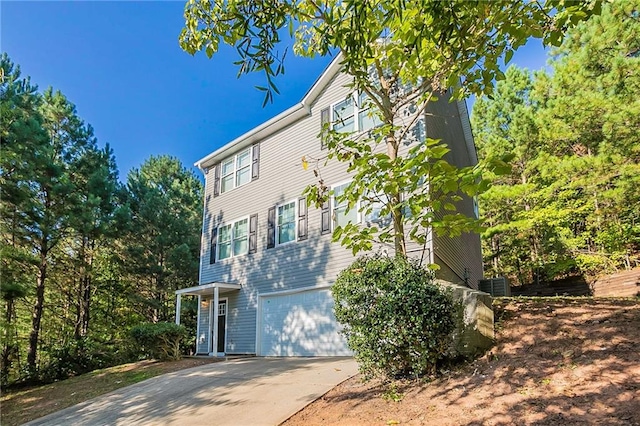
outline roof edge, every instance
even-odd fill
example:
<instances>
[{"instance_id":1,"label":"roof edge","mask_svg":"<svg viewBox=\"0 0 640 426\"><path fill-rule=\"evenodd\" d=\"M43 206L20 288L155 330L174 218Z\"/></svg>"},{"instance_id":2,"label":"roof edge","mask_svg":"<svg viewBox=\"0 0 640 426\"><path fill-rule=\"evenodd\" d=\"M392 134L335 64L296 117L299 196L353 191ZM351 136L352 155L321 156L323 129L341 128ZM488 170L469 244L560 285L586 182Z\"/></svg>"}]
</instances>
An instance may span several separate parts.
<instances>
[{"instance_id":1,"label":"roof edge","mask_svg":"<svg viewBox=\"0 0 640 426\"><path fill-rule=\"evenodd\" d=\"M245 133L194 163L194 166L203 171L215 163L217 159L231 150L238 149L264 138L280 130L296 121L305 114L309 115L311 112L311 107L331 80L341 70L342 53L339 53L330 63L324 71L307 92L299 103Z\"/></svg>"},{"instance_id":2,"label":"roof edge","mask_svg":"<svg viewBox=\"0 0 640 426\"><path fill-rule=\"evenodd\" d=\"M456 101L458 110L462 123L464 137L468 154L474 165L478 164L478 157L470 121L467 104L465 99L461 99Z\"/></svg>"},{"instance_id":3,"label":"roof edge","mask_svg":"<svg viewBox=\"0 0 640 426\"><path fill-rule=\"evenodd\" d=\"M216 150L194 163L194 166L203 171L208 167L214 164L216 159L227 152L235 148L240 148L247 144L257 141L272 134L306 114L310 113L303 103L299 103L257 126Z\"/></svg>"}]
</instances>

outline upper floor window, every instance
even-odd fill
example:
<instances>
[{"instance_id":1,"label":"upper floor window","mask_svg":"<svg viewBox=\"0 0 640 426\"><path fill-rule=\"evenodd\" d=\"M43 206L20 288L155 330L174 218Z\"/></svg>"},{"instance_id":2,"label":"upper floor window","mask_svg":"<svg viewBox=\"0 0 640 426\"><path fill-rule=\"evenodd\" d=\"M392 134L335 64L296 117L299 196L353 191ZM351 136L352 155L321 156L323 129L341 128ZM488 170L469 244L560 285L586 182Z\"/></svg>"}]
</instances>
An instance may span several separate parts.
<instances>
[{"instance_id":1,"label":"upper floor window","mask_svg":"<svg viewBox=\"0 0 640 426\"><path fill-rule=\"evenodd\" d=\"M296 240L296 201L291 201L291 202L277 206L277 228L276 232L277 240L277 244L282 244Z\"/></svg>"},{"instance_id":2,"label":"upper floor window","mask_svg":"<svg viewBox=\"0 0 640 426\"><path fill-rule=\"evenodd\" d=\"M250 182L252 177L251 168L252 163L251 152L251 148L248 148L223 161L221 165L221 185L220 192L223 193Z\"/></svg>"},{"instance_id":3,"label":"upper floor window","mask_svg":"<svg viewBox=\"0 0 640 426\"><path fill-rule=\"evenodd\" d=\"M331 200L331 204L333 223L333 227L344 226L349 223L358 223L362 222L368 226L386 227L391 224L391 213L382 213L388 202L387 196L383 194L371 193L360 200L350 209L347 210L348 202L345 200L339 200L350 183L346 182L332 187L333 193Z\"/></svg>"},{"instance_id":4,"label":"upper floor window","mask_svg":"<svg viewBox=\"0 0 640 426\"><path fill-rule=\"evenodd\" d=\"M363 222L371 227L371 225L386 226L389 224L391 216L388 214L382 215L382 211L386 203L385 202L386 196L373 193L368 196L368 203L369 207L368 211L364 213Z\"/></svg>"},{"instance_id":5,"label":"upper floor window","mask_svg":"<svg viewBox=\"0 0 640 426\"><path fill-rule=\"evenodd\" d=\"M227 225L220 226L218 229L218 238L217 245L218 251L217 256L218 260L222 260L228 258L245 254L248 252L249 245L248 242L248 218L244 218Z\"/></svg>"},{"instance_id":6,"label":"upper floor window","mask_svg":"<svg viewBox=\"0 0 640 426\"><path fill-rule=\"evenodd\" d=\"M358 95L354 93L343 100L331 106L333 130L339 132L360 132L368 130L381 124L380 119L372 112L368 98L364 93Z\"/></svg>"},{"instance_id":7,"label":"upper floor window","mask_svg":"<svg viewBox=\"0 0 640 426\"><path fill-rule=\"evenodd\" d=\"M332 187L333 192L332 201L332 206L334 227L340 226L344 226L348 223L355 223L359 222L359 217L360 201L350 209L348 209L348 200L339 200L350 182L346 182Z\"/></svg>"}]
</instances>

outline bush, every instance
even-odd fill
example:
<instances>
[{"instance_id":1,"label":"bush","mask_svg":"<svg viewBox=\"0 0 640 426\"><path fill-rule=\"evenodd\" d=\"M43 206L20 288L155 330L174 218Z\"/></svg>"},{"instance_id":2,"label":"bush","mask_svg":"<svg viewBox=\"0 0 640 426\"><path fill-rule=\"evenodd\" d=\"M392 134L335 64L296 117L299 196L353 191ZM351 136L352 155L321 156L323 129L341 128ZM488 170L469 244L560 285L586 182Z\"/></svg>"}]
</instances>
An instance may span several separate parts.
<instances>
[{"instance_id":1,"label":"bush","mask_svg":"<svg viewBox=\"0 0 640 426\"><path fill-rule=\"evenodd\" d=\"M94 370L118 364L118 360L113 348L89 338L81 338L75 339L61 346L46 348L49 355L50 360L40 371L38 377L32 377L32 379L46 383L64 379L89 372Z\"/></svg>"},{"instance_id":2,"label":"bush","mask_svg":"<svg viewBox=\"0 0 640 426\"><path fill-rule=\"evenodd\" d=\"M435 371L438 361L442 359L449 348L455 328L455 308L451 296L434 283L433 274L408 260L377 255L358 259L349 267L340 273L333 287L336 318L341 323L349 346L354 352L361 371L367 379L377 376L392 378L407 376L421 376Z\"/></svg>"},{"instance_id":3,"label":"bush","mask_svg":"<svg viewBox=\"0 0 640 426\"><path fill-rule=\"evenodd\" d=\"M141 354L146 358L153 358L164 361L167 360L177 360L181 358L180 343L182 339L186 337L187 332L184 326L166 322L159 323L146 323L133 327L130 331L130 335L137 346Z\"/></svg>"}]
</instances>

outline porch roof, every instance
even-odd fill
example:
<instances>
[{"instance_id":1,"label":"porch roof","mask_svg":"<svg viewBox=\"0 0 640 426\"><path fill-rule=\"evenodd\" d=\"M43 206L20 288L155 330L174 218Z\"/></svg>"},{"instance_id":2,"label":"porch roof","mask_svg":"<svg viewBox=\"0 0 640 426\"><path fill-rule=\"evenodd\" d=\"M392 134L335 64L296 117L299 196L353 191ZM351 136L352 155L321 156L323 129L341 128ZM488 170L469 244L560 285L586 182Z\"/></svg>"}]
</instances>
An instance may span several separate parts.
<instances>
[{"instance_id":1,"label":"porch roof","mask_svg":"<svg viewBox=\"0 0 640 426\"><path fill-rule=\"evenodd\" d=\"M191 295L195 296L212 295L214 288L218 288L220 293L241 289L241 285L234 283L213 282L211 283L204 284L197 286L176 290L175 293L177 295Z\"/></svg>"}]
</instances>

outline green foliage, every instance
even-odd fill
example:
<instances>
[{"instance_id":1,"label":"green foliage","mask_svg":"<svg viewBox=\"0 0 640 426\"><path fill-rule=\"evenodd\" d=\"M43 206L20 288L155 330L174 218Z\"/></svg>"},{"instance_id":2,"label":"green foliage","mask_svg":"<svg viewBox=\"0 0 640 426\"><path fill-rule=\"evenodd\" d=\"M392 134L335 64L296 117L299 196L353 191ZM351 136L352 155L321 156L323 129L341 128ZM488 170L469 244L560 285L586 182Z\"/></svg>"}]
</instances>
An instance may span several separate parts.
<instances>
[{"instance_id":1,"label":"green foliage","mask_svg":"<svg viewBox=\"0 0 640 426\"><path fill-rule=\"evenodd\" d=\"M391 378L405 376L420 376L435 371L438 361L444 357L451 343L455 325L455 307L450 296L434 283L432 274L409 260L376 255L357 259L352 265L340 273L332 289L335 302L336 319L341 323L350 348L354 351L362 373L367 377L380 376Z\"/></svg>"},{"instance_id":2,"label":"green foliage","mask_svg":"<svg viewBox=\"0 0 640 426\"><path fill-rule=\"evenodd\" d=\"M131 216L128 233L131 237L125 245L128 272L134 277L138 277L138 299L148 321L169 321L175 312L175 290L198 283L200 236L202 221L202 184L192 171L187 170L178 159L167 156L150 157L139 169L134 169L128 174L126 200Z\"/></svg>"},{"instance_id":3,"label":"green foliage","mask_svg":"<svg viewBox=\"0 0 640 426\"><path fill-rule=\"evenodd\" d=\"M180 343L187 336L187 332L184 326L166 322L159 323L146 323L133 327L130 331L130 335L133 340L134 344L138 346L139 353L146 358L154 358L162 361L169 360L177 360L181 358Z\"/></svg>"},{"instance_id":4,"label":"green foliage","mask_svg":"<svg viewBox=\"0 0 640 426\"><path fill-rule=\"evenodd\" d=\"M2 313L0 317L0 382L4 385L27 380L56 380L101 366L130 360L130 355L119 342L126 341L130 327L147 320L173 319L176 287L197 284L202 184L176 160L166 157L151 158L129 181L131 187L124 187L118 180L114 153L108 145L99 147L92 128L78 116L74 105L61 93L50 88L40 93L18 69L4 53L0 59L0 167L0 252ZM196 307L192 301L184 300L183 319L195 335Z\"/></svg>"},{"instance_id":5,"label":"green foliage","mask_svg":"<svg viewBox=\"0 0 640 426\"><path fill-rule=\"evenodd\" d=\"M637 0L605 4L601 16L593 17L569 32L563 44L553 51L553 76L540 71L531 76L528 71L511 68L506 72L506 79L498 83L492 98L481 98L475 104L472 116L480 157L514 153L512 173L502 176L487 175L494 185L480 199L487 229L483 236L484 255L487 273L507 275L515 282L527 283L535 279L552 279L574 273L596 275L640 263L640 230L638 219L640 159L638 134L640 111L640 46L637 35L640 31Z\"/></svg>"},{"instance_id":6,"label":"green foliage","mask_svg":"<svg viewBox=\"0 0 640 426\"><path fill-rule=\"evenodd\" d=\"M455 235L480 229L478 222L454 210L462 195L474 196L488 186L481 178L483 167L458 169L446 161L447 147L440 141L427 139L424 129L428 106L453 88L453 99L460 99L471 94L490 93L493 81L505 78L499 66L531 37L542 38L546 44L558 45L565 29L599 11L600 3L588 1L567 2L556 0L540 2L399 1L284 1L274 2L189 0L185 7L185 27L180 36L181 48L192 54L202 50L210 57L225 43L235 47L239 56L239 73L263 72L268 84L257 88L265 92L265 104L278 92L274 80L283 73L287 50L282 39L288 29L295 54L306 57L339 53L343 71L354 78L350 86L355 93L366 95L365 105L381 125L373 130L355 136L326 128L322 135L328 148L327 159L344 162L355 177L341 197L352 210L363 200L374 198L383 205L382 214L391 217L389 223L379 228L348 226L334 230L334 239L357 253L372 248L374 242L393 244L397 256L407 256L406 239L424 242L429 228L441 234ZM309 186L305 192L308 202L323 203L329 194L317 168L318 184ZM486 161L486 168L496 170L501 159ZM408 153L400 150L403 145L412 145Z\"/></svg>"},{"instance_id":7,"label":"green foliage","mask_svg":"<svg viewBox=\"0 0 640 426\"><path fill-rule=\"evenodd\" d=\"M84 338L79 339L75 339L68 343L61 346L56 346L46 349L50 356L50 361L45 367L41 369L39 380L43 382L51 382L64 379L92 371L97 369L109 367L124 362L130 361L130 359L124 357L114 348L90 339Z\"/></svg>"}]
</instances>

